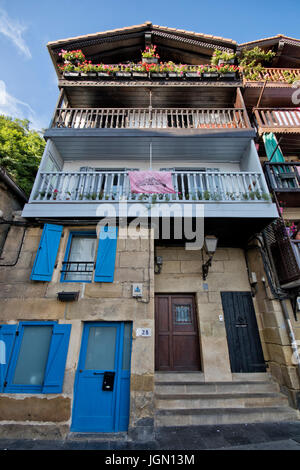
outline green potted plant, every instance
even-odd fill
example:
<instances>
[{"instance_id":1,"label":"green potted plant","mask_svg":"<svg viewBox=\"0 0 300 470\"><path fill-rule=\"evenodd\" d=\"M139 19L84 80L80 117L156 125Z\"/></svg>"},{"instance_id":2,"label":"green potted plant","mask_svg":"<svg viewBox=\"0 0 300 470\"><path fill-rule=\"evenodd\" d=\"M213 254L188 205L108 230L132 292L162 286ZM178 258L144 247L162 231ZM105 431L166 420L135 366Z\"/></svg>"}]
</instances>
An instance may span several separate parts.
<instances>
[{"instance_id":1,"label":"green potted plant","mask_svg":"<svg viewBox=\"0 0 300 470\"><path fill-rule=\"evenodd\" d=\"M98 76L98 77L105 78L110 78L113 74L113 68L111 65L103 64L98 64L96 65L95 66L95 70Z\"/></svg>"},{"instance_id":2,"label":"green potted plant","mask_svg":"<svg viewBox=\"0 0 300 470\"><path fill-rule=\"evenodd\" d=\"M239 69L237 66L228 64L225 64L218 66L218 69L220 76L221 79L229 79L233 80L236 79L237 73Z\"/></svg>"},{"instance_id":3,"label":"green potted plant","mask_svg":"<svg viewBox=\"0 0 300 470\"><path fill-rule=\"evenodd\" d=\"M131 65L129 64L119 64L119 68L116 72L116 76L119 77L126 78L130 78L132 74L131 71Z\"/></svg>"},{"instance_id":4,"label":"green potted plant","mask_svg":"<svg viewBox=\"0 0 300 470\"><path fill-rule=\"evenodd\" d=\"M201 74L202 78L209 79L215 79L219 77L219 72L217 66L213 66L208 65L204 66L201 66Z\"/></svg>"},{"instance_id":5,"label":"green potted plant","mask_svg":"<svg viewBox=\"0 0 300 470\"><path fill-rule=\"evenodd\" d=\"M167 74L166 70L165 72L163 64L149 64L149 67L148 67L150 74L152 78L166 78Z\"/></svg>"},{"instance_id":6,"label":"green potted plant","mask_svg":"<svg viewBox=\"0 0 300 470\"><path fill-rule=\"evenodd\" d=\"M185 76L188 78L199 78L201 76L201 72L198 66L189 66L186 72L185 71Z\"/></svg>"},{"instance_id":7,"label":"green potted plant","mask_svg":"<svg viewBox=\"0 0 300 470\"><path fill-rule=\"evenodd\" d=\"M211 59L211 64L213 65L230 64L234 64L236 56L236 54L234 53L224 52L219 50L215 50Z\"/></svg>"},{"instance_id":8,"label":"green potted plant","mask_svg":"<svg viewBox=\"0 0 300 470\"><path fill-rule=\"evenodd\" d=\"M257 46L251 49L243 49L241 55L239 59L239 64L242 69L244 77L249 80L259 80L261 77L261 72L263 72L265 64L271 61L276 54L270 50L265 51Z\"/></svg>"},{"instance_id":9,"label":"green potted plant","mask_svg":"<svg viewBox=\"0 0 300 470\"><path fill-rule=\"evenodd\" d=\"M145 50L143 51L142 52L142 61L149 64L158 63L158 60L160 57L156 51L157 47L156 45L152 45L150 46L146 46Z\"/></svg>"},{"instance_id":10,"label":"green potted plant","mask_svg":"<svg viewBox=\"0 0 300 470\"><path fill-rule=\"evenodd\" d=\"M146 64L140 63L138 64L133 64L132 67L132 77L137 78L148 78L148 72L146 66Z\"/></svg>"}]
</instances>

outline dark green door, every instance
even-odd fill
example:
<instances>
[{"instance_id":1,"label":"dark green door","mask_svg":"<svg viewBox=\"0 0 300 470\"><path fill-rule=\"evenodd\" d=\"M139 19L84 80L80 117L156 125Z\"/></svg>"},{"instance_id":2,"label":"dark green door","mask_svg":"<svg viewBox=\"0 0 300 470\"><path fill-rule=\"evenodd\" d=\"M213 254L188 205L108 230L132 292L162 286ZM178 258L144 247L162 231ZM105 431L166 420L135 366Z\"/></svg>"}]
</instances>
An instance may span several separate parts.
<instances>
[{"instance_id":1,"label":"dark green door","mask_svg":"<svg viewBox=\"0 0 300 470\"><path fill-rule=\"evenodd\" d=\"M228 345L230 358L231 370L234 373L245 372L243 373L254 372L265 372L266 368L261 345L252 297L250 292L222 292L221 294Z\"/></svg>"}]
</instances>

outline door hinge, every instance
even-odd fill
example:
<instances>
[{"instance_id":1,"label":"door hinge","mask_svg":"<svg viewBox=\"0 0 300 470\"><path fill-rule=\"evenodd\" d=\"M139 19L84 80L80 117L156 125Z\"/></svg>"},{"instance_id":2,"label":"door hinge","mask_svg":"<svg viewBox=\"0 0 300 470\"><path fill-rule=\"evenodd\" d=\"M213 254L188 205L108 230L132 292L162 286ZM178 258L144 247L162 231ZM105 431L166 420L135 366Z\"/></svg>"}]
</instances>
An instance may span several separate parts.
<instances>
[{"instance_id":1,"label":"door hinge","mask_svg":"<svg viewBox=\"0 0 300 470\"><path fill-rule=\"evenodd\" d=\"M4 387L8 386L7 385L7 381L4 381Z\"/></svg>"},{"instance_id":2,"label":"door hinge","mask_svg":"<svg viewBox=\"0 0 300 470\"><path fill-rule=\"evenodd\" d=\"M16 331L16 336L19 336L19 331Z\"/></svg>"}]
</instances>

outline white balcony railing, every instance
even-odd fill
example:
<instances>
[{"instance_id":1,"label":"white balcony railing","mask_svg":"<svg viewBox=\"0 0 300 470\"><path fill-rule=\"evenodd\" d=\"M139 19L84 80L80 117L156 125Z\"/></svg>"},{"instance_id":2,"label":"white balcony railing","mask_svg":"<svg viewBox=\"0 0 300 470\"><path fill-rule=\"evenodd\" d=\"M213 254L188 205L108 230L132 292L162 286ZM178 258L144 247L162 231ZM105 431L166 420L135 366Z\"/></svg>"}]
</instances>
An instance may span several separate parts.
<instances>
[{"instance_id":1,"label":"white balcony railing","mask_svg":"<svg viewBox=\"0 0 300 470\"><path fill-rule=\"evenodd\" d=\"M172 176L175 194L138 194L130 192L130 184L128 172L99 172L87 171L85 172L40 172L32 195L30 199L30 203L51 203L62 202L66 203L77 202L116 202L124 200L131 202L163 202L174 201L193 202L197 201L208 202L267 202L271 201L265 182L260 173L250 172L197 171L173 172Z\"/></svg>"}]
</instances>

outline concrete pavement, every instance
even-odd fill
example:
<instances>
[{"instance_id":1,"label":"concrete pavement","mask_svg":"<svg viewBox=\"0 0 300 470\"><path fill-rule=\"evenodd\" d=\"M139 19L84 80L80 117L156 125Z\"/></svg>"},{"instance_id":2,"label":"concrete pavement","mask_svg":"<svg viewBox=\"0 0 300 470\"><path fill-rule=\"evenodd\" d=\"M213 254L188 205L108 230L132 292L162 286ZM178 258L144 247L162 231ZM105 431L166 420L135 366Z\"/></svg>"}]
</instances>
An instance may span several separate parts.
<instances>
[{"instance_id":1,"label":"concrete pavement","mask_svg":"<svg viewBox=\"0 0 300 470\"><path fill-rule=\"evenodd\" d=\"M195 450L300 450L300 421L294 422L237 424L214 426L215 425L182 427L173 427L157 428L153 441L139 442L129 440L127 436L109 435L103 436L95 434L86 434L78 436L73 434L62 440L42 440L34 439L30 440L20 439L0 439L0 450L88 450L105 450L109 451L116 450L136 451L147 450L151 451L164 450L184 450L188 451Z\"/></svg>"}]
</instances>

